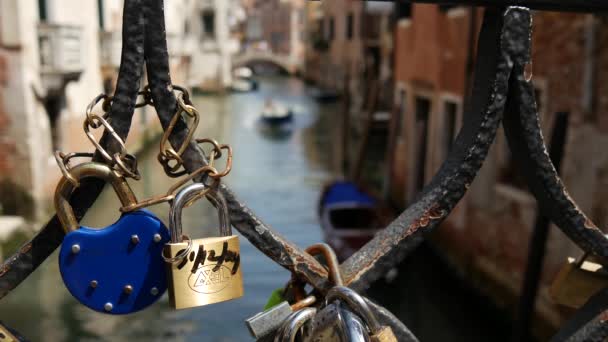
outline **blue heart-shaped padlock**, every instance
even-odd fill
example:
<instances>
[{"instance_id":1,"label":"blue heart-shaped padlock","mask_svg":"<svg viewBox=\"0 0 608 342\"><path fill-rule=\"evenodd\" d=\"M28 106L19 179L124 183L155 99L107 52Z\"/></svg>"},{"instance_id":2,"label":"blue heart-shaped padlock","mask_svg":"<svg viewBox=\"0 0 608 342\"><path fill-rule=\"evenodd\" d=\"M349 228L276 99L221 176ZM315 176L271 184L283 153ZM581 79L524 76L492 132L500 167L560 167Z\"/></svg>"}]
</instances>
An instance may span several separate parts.
<instances>
[{"instance_id":1,"label":"blue heart-shaped padlock","mask_svg":"<svg viewBox=\"0 0 608 342\"><path fill-rule=\"evenodd\" d=\"M164 246L170 239L168 231L162 222L151 213L146 211L138 211L122 215L118 221L109 227L100 230L84 227L66 234L59 255L60 272L66 287L77 300L86 306L97 311L115 314L126 314L141 310L157 301L166 290L167 285L164 261L161 254Z\"/></svg>"},{"instance_id":2,"label":"blue heart-shaped padlock","mask_svg":"<svg viewBox=\"0 0 608 342\"><path fill-rule=\"evenodd\" d=\"M72 295L80 302L93 310L114 314L127 314L143 309L157 301L166 290L167 284L164 260L162 256L163 247L170 239L168 228L151 212L142 210L125 213L114 224L102 229L93 229L79 225L68 200L82 178L90 177L102 179L111 184L116 192L125 210L136 207L137 201L125 178L118 174L107 165L93 162L79 164L68 171L69 175L64 176L58 183L54 198L57 216L66 232L59 254L59 266L64 283Z\"/></svg>"}]
</instances>

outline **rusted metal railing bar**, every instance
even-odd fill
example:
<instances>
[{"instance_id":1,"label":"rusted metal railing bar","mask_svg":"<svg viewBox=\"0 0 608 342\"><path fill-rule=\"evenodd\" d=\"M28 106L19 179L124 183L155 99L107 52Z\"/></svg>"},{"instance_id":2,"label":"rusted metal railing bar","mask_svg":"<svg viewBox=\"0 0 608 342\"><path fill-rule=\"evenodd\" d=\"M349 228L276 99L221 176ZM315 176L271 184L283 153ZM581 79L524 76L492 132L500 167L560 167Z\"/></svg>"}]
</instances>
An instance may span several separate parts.
<instances>
[{"instance_id":1,"label":"rusted metal railing bar","mask_svg":"<svg viewBox=\"0 0 608 342\"><path fill-rule=\"evenodd\" d=\"M608 11L608 3L602 0L463 0L459 1L455 1L455 3L466 5L489 6L522 6L537 10L564 11L587 12ZM418 2L436 3L441 2L438 0L414 0Z\"/></svg>"},{"instance_id":2,"label":"rusted metal railing bar","mask_svg":"<svg viewBox=\"0 0 608 342\"><path fill-rule=\"evenodd\" d=\"M548 217L572 240L582 249L604 258L608 258L608 240L603 233L578 207L568 194L547 152L541 130L534 93L534 87L532 83L525 80L522 66L517 66L517 71L511 81L504 124L505 133L515 161L523 172L527 179L529 188L536 198L542 213Z\"/></svg>"},{"instance_id":3,"label":"rusted metal railing bar","mask_svg":"<svg viewBox=\"0 0 608 342\"><path fill-rule=\"evenodd\" d=\"M414 3L450 4L456 5L475 6L498 7L521 6L537 10L564 11L575 12L585 12L594 13L599 11L608 12L608 2L604 0L369 0L372 1L393 2L398 1L404 1Z\"/></svg>"},{"instance_id":4,"label":"rusted metal railing bar","mask_svg":"<svg viewBox=\"0 0 608 342\"><path fill-rule=\"evenodd\" d=\"M143 16L140 11L142 0L125 0L123 19L123 47L121 59L121 64L115 97L110 113L114 129L123 140L127 138L139 88L139 82L142 76L143 56ZM27 242L13 255L7 258L0 268L0 298L4 297L30 275L63 241L64 232L58 219L55 215L31 240ZM73 206L76 217L80 220L96 199L104 187L104 181L92 179L85 179L74 193L70 202ZM111 145L113 141L105 133L101 140L101 144L107 151L118 151L117 147Z\"/></svg>"},{"instance_id":5,"label":"rusted metal railing bar","mask_svg":"<svg viewBox=\"0 0 608 342\"><path fill-rule=\"evenodd\" d=\"M529 340L531 331L531 327L536 306L537 296L541 283L541 279L546 252L547 241L549 235L551 222L547 216L539 212L537 215L535 225L530 238L527 257L527 263L524 275L517 311L516 323L514 327L511 341L516 342ZM556 171L559 172L562 162L567 136L569 117L568 113L557 113L555 119L551 134L549 155L552 162L555 166Z\"/></svg>"},{"instance_id":6,"label":"rusted metal railing bar","mask_svg":"<svg viewBox=\"0 0 608 342\"><path fill-rule=\"evenodd\" d=\"M258 249L280 265L296 274L307 281L316 288L323 290L328 287L326 270L313 258L303 250L283 237L263 222L245 205L240 202L235 195L226 185L222 185L221 190L225 197L228 205L232 225ZM164 27L164 15L162 11L163 0L150 0L151 5L144 8L146 37L145 50L148 77L154 103L163 128L167 127L175 112L176 105L174 95L171 91L167 48ZM190 143L182 157L186 168L190 173L207 163L203 153L196 144ZM173 146L179 146L187 135L187 126L181 121L173 131L170 140Z\"/></svg>"},{"instance_id":7,"label":"rusted metal railing bar","mask_svg":"<svg viewBox=\"0 0 608 342\"><path fill-rule=\"evenodd\" d=\"M589 299L585 305L575 313L573 317L565 323L551 340L551 342L576 341L605 341L608 337L608 321L605 319L608 314L608 289L604 289Z\"/></svg>"},{"instance_id":8,"label":"rusted metal railing bar","mask_svg":"<svg viewBox=\"0 0 608 342\"><path fill-rule=\"evenodd\" d=\"M472 101L470 107L466 112L464 124L448 157L429 185L425 187L418 199L391 224L360 250L346 260L341 267L344 282L351 287L359 290L365 288L392 267L397 264L423 240L423 234L430 232L445 218L464 195L482 164L495 137L503 112L513 63L523 65L529 58L531 15L528 9L512 7L505 10L487 9L479 39L477 60Z\"/></svg>"}]
</instances>

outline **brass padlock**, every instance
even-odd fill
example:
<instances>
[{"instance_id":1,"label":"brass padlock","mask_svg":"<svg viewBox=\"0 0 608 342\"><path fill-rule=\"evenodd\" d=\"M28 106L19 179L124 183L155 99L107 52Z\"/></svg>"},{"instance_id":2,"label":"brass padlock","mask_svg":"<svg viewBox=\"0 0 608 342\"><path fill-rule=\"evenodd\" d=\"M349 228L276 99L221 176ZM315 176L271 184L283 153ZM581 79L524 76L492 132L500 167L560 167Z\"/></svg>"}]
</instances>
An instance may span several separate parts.
<instances>
[{"instance_id":1,"label":"brass padlock","mask_svg":"<svg viewBox=\"0 0 608 342\"><path fill-rule=\"evenodd\" d=\"M573 258L568 258L567 262L558 273L549 290L550 295L558 304L577 309L583 306L592 296L608 286L608 274L605 268L600 264L587 259L587 253L577 260Z\"/></svg>"},{"instance_id":2,"label":"brass padlock","mask_svg":"<svg viewBox=\"0 0 608 342\"><path fill-rule=\"evenodd\" d=\"M21 340L9 329L2 324L0 322L0 342L17 342Z\"/></svg>"},{"instance_id":3,"label":"brass padlock","mask_svg":"<svg viewBox=\"0 0 608 342\"><path fill-rule=\"evenodd\" d=\"M170 303L176 309L180 309L211 304L242 297L244 293L242 275L240 264L240 250L238 236L232 235L226 202L223 196L214 188L210 188L200 183L194 183L179 191L173 201L169 217L171 236L171 243L166 244L163 252L167 265ZM221 237L214 237L192 240L186 236L182 235L182 227L181 216L183 208L202 196L206 196L218 209Z\"/></svg>"}]
</instances>

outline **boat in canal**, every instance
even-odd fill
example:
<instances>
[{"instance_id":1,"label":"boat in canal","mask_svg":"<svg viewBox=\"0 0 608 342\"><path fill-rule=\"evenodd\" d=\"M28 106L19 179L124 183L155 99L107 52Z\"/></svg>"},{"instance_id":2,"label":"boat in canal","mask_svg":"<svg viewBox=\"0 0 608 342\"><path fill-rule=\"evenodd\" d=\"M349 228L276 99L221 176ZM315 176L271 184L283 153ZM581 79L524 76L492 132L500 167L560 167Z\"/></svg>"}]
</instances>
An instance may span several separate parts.
<instances>
[{"instance_id":1,"label":"boat in canal","mask_svg":"<svg viewBox=\"0 0 608 342\"><path fill-rule=\"evenodd\" d=\"M241 67L233 70L233 81L230 87L230 91L237 93L243 93L250 92L258 90L259 86L258 81L253 78L253 72L250 68L246 67Z\"/></svg>"},{"instance_id":2,"label":"boat in canal","mask_svg":"<svg viewBox=\"0 0 608 342\"><path fill-rule=\"evenodd\" d=\"M261 114L261 121L269 125L280 125L291 122L293 119L293 111L288 107L280 103L275 102L269 99L267 99Z\"/></svg>"},{"instance_id":3,"label":"boat in canal","mask_svg":"<svg viewBox=\"0 0 608 342\"><path fill-rule=\"evenodd\" d=\"M232 83L230 87L230 91L237 93L245 93L255 91L258 89L258 84L256 80L247 78L235 78Z\"/></svg>"},{"instance_id":4,"label":"boat in canal","mask_svg":"<svg viewBox=\"0 0 608 342\"><path fill-rule=\"evenodd\" d=\"M352 182L346 181L339 181L329 184L324 190L319 201L319 214L325 240L336 252L340 260L344 260L367 243L383 226L384 219L379 208L379 201Z\"/></svg>"}]
</instances>

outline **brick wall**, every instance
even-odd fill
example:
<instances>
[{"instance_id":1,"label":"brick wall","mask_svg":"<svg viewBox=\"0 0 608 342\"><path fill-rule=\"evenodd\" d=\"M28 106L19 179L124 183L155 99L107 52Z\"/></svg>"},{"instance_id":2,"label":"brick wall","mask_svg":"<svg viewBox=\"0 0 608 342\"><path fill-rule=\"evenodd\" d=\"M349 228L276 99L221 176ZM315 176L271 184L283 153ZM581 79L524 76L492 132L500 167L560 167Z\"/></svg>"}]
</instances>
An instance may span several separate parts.
<instances>
[{"instance_id":1,"label":"brick wall","mask_svg":"<svg viewBox=\"0 0 608 342\"><path fill-rule=\"evenodd\" d=\"M584 14L568 13L534 12L532 80L540 92L541 120L546 138L550 137L554 114L560 112L570 112L570 124L562 171L562 177L571 195L596 224L604 228L608 223L608 154L604 147L608 141L608 19L596 17L596 28L592 90L594 95L591 110L587 112L584 107L586 64L589 60L586 51L590 17ZM500 169L510 166L503 134L499 133L496 145L462 203L468 205L465 220L458 222L452 215L435 236L435 240L472 279L484 279L477 282L482 290L494 298L502 306L512 309L517 300L527 259L527 248L536 213L536 203L525 187L518 187L500 178ZM403 21L396 32L396 76L399 83L408 94L402 122L404 134L404 143L396 147L393 169L395 197L403 200L403 189L409 192L408 180L416 169L415 150L415 110L412 93L427 96L432 102L431 117L442 110L437 104L440 93L445 92L462 97L464 78L468 16L441 15L434 5L415 5L411 22ZM579 249L557 229L552 229L548 242L537 315L544 324L535 324L537 336L548 336L565 316L547 295L547 288L567 257L580 255ZM441 120L431 120L427 156L436 152L436 142L441 136Z\"/></svg>"}]
</instances>

